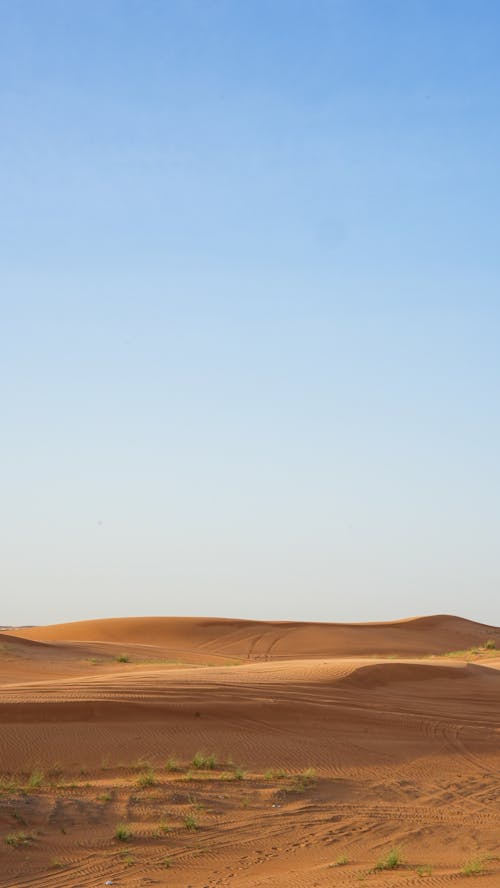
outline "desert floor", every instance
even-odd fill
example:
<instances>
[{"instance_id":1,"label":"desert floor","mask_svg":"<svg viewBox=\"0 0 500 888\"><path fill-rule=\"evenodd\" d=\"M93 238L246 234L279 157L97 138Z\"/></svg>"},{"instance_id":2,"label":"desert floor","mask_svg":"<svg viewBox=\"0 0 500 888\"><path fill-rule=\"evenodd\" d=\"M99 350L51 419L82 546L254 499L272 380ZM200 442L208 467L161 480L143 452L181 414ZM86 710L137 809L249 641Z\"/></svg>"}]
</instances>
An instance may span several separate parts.
<instances>
[{"instance_id":1,"label":"desert floor","mask_svg":"<svg viewBox=\"0 0 500 888\"><path fill-rule=\"evenodd\" d=\"M265 623L233 620L163 618L106 620L3 631L0 636L0 887L87 888L108 883L124 888L153 885L192 888L223 886L373 886L379 888L420 885L445 886L476 878L484 888L500 885L500 629L444 615L380 624Z\"/></svg>"}]
</instances>

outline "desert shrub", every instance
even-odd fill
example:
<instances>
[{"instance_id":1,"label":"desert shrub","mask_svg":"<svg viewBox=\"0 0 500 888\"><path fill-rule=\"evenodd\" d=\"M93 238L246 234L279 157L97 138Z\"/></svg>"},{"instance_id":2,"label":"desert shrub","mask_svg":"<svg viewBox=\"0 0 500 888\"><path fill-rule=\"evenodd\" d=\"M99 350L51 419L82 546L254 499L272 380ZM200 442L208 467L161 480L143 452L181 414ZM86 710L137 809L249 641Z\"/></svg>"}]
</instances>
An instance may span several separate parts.
<instances>
[{"instance_id":1,"label":"desert shrub","mask_svg":"<svg viewBox=\"0 0 500 888\"><path fill-rule=\"evenodd\" d=\"M215 754L206 755L198 751L192 759L192 764L196 769L201 770L213 770L216 766L216 758Z\"/></svg>"},{"instance_id":2,"label":"desert shrub","mask_svg":"<svg viewBox=\"0 0 500 888\"><path fill-rule=\"evenodd\" d=\"M115 658L117 662L122 663L129 663L130 661L130 657L126 654L122 653Z\"/></svg>"},{"instance_id":3,"label":"desert shrub","mask_svg":"<svg viewBox=\"0 0 500 888\"><path fill-rule=\"evenodd\" d=\"M243 781L245 778L245 772L241 768L237 768L233 771L231 771L222 773L220 779L224 781Z\"/></svg>"},{"instance_id":4,"label":"desert shrub","mask_svg":"<svg viewBox=\"0 0 500 888\"><path fill-rule=\"evenodd\" d=\"M293 783L292 790L298 792L303 791L314 784L317 779L315 770L312 768L308 768L303 772L297 775L293 779Z\"/></svg>"},{"instance_id":5,"label":"desert shrub","mask_svg":"<svg viewBox=\"0 0 500 888\"><path fill-rule=\"evenodd\" d=\"M115 831L115 838L119 841L124 842L128 841L132 837L132 833L126 824L121 823L116 826Z\"/></svg>"},{"instance_id":6,"label":"desert shrub","mask_svg":"<svg viewBox=\"0 0 500 888\"><path fill-rule=\"evenodd\" d=\"M52 867L56 869L60 869L64 868L66 864L59 858L52 858L51 863L51 867Z\"/></svg>"},{"instance_id":7,"label":"desert shrub","mask_svg":"<svg viewBox=\"0 0 500 888\"><path fill-rule=\"evenodd\" d=\"M9 794L23 791L22 785L20 780L12 777L0 777L0 794L4 793Z\"/></svg>"},{"instance_id":8,"label":"desert shrub","mask_svg":"<svg viewBox=\"0 0 500 888\"><path fill-rule=\"evenodd\" d=\"M184 819L184 824L187 830L197 830L199 827L198 823L196 819L193 814L187 814Z\"/></svg>"},{"instance_id":9,"label":"desert shrub","mask_svg":"<svg viewBox=\"0 0 500 888\"><path fill-rule=\"evenodd\" d=\"M166 770L170 772L174 772L180 770L178 761L173 757L169 757L165 765Z\"/></svg>"},{"instance_id":10,"label":"desert shrub","mask_svg":"<svg viewBox=\"0 0 500 888\"><path fill-rule=\"evenodd\" d=\"M27 786L28 790L34 790L38 789L42 786L44 779L44 773L39 769L34 769L30 775L27 782Z\"/></svg>"},{"instance_id":11,"label":"desert shrub","mask_svg":"<svg viewBox=\"0 0 500 888\"><path fill-rule=\"evenodd\" d=\"M139 787L144 788L150 787L155 785L155 777L153 769L149 768L143 773L139 777L137 781Z\"/></svg>"},{"instance_id":12,"label":"desert shrub","mask_svg":"<svg viewBox=\"0 0 500 888\"><path fill-rule=\"evenodd\" d=\"M121 855L123 864L128 867L132 866L136 863L135 858L128 852Z\"/></svg>"},{"instance_id":13,"label":"desert shrub","mask_svg":"<svg viewBox=\"0 0 500 888\"><path fill-rule=\"evenodd\" d=\"M482 859L478 858L471 860L464 864L462 871L463 876L470 876L479 875L484 872L484 863Z\"/></svg>"},{"instance_id":14,"label":"desert shrub","mask_svg":"<svg viewBox=\"0 0 500 888\"><path fill-rule=\"evenodd\" d=\"M402 857L400 851L397 849L391 849L386 857L379 859L375 865L374 870L375 872L385 870L391 870L396 868L402 864Z\"/></svg>"},{"instance_id":15,"label":"desert shrub","mask_svg":"<svg viewBox=\"0 0 500 888\"><path fill-rule=\"evenodd\" d=\"M330 867L339 867L347 865L349 862L349 858L345 855L341 855L334 863L330 864Z\"/></svg>"},{"instance_id":16,"label":"desert shrub","mask_svg":"<svg viewBox=\"0 0 500 888\"><path fill-rule=\"evenodd\" d=\"M35 839L34 833L19 832L8 834L5 838L5 842L10 846L13 847L18 847L27 844Z\"/></svg>"},{"instance_id":17,"label":"desert shrub","mask_svg":"<svg viewBox=\"0 0 500 888\"><path fill-rule=\"evenodd\" d=\"M267 780L283 779L287 776L285 770L281 769L268 769L264 774L264 779Z\"/></svg>"},{"instance_id":18,"label":"desert shrub","mask_svg":"<svg viewBox=\"0 0 500 888\"><path fill-rule=\"evenodd\" d=\"M485 648L488 650L492 650L496 649L496 645L494 640L488 639L485 644Z\"/></svg>"}]
</instances>

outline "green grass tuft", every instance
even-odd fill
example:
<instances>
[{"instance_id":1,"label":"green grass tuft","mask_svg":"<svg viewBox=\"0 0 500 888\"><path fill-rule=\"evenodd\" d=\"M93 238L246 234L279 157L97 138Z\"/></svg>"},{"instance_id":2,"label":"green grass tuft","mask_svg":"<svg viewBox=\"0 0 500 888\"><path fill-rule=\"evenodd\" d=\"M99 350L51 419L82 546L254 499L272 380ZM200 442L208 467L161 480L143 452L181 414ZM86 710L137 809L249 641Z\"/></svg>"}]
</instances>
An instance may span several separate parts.
<instances>
[{"instance_id":1,"label":"green grass tuft","mask_svg":"<svg viewBox=\"0 0 500 888\"><path fill-rule=\"evenodd\" d=\"M264 780L271 780L284 779L287 775L285 770L281 769L268 769L264 774Z\"/></svg>"},{"instance_id":2,"label":"green grass tuft","mask_svg":"<svg viewBox=\"0 0 500 888\"><path fill-rule=\"evenodd\" d=\"M402 857L400 851L394 848L385 857L378 860L374 867L374 872L396 869L398 867L402 864Z\"/></svg>"},{"instance_id":3,"label":"green grass tuft","mask_svg":"<svg viewBox=\"0 0 500 888\"><path fill-rule=\"evenodd\" d=\"M421 865L416 867L416 874L421 877L427 876L432 874L433 870L432 866L428 865Z\"/></svg>"},{"instance_id":4,"label":"green grass tuft","mask_svg":"<svg viewBox=\"0 0 500 888\"><path fill-rule=\"evenodd\" d=\"M27 790L31 791L39 789L42 785L44 781L44 774L42 770L38 769L34 769L30 775L27 782Z\"/></svg>"},{"instance_id":5,"label":"green grass tuft","mask_svg":"<svg viewBox=\"0 0 500 888\"><path fill-rule=\"evenodd\" d=\"M140 788L145 788L149 787L154 786L156 782L154 772L152 768L149 768L141 774L138 778L137 783Z\"/></svg>"},{"instance_id":6,"label":"green grass tuft","mask_svg":"<svg viewBox=\"0 0 500 888\"><path fill-rule=\"evenodd\" d=\"M477 858L469 861L464 865L461 872L465 876L469 876L480 875L484 873L484 862L481 858Z\"/></svg>"},{"instance_id":7,"label":"green grass tuft","mask_svg":"<svg viewBox=\"0 0 500 888\"><path fill-rule=\"evenodd\" d=\"M180 770L179 764L175 757L169 757L165 765L165 769L169 772L175 772Z\"/></svg>"},{"instance_id":8,"label":"green grass tuft","mask_svg":"<svg viewBox=\"0 0 500 888\"><path fill-rule=\"evenodd\" d=\"M65 867L67 865L59 858L53 858L51 861L51 867L57 869L61 869Z\"/></svg>"},{"instance_id":9,"label":"green grass tuft","mask_svg":"<svg viewBox=\"0 0 500 888\"><path fill-rule=\"evenodd\" d=\"M291 790L295 792L302 792L316 783L317 779L315 770L312 768L308 768L303 772L294 776Z\"/></svg>"},{"instance_id":10,"label":"green grass tuft","mask_svg":"<svg viewBox=\"0 0 500 888\"><path fill-rule=\"evenodd\" d=\"M156 830L152 833L152 837L156 839L161 838L170 832L171 828L165 821L161 821L158 826Z\"/></svg>"},{"instance_id":11,"label":"green grass tuft","mask_svg":"<svg viewBox=\"0 0 500 888\"><path fill-rule=\"evenodd\" d=\"M349 858L345 855L340 856L336 861L329 865L331 868L344 866L350 863Z\"/></svg>"},{"instance_id":12,"label":"green grass tuft","mask_svg":"<svg viewBox=\"0 0 500 888\"><path fill-rule=\"evenodd\" d=\"M21 791L22 787L19 781L13 778L3 777L0 780L0 794L11 794L16 792Z\"/></svg>"},{"instance_id":13,"label":"green grass tuft","mask_svg":"<svg viewBox=\"0 0 500 888\"><path fill-rule=\"evenodd\" d=\"M122 823L116 826L115 831L115 838L119 841L124 842L129 841L132 837L132 833L126 824Z\"/></svg>"},{"instance_id":14,"label":"green grass tuft","mask_svg":"<svg viewBox=\"0 0 500 888\"><path fill-rule=\"evenodd\" d=\"M5 838L5 842L10 846L16 848L28 844L35 839L35 835L33 833L19 832L18 832L7 835Z\"/></svg>"},{"instance_id":15,"label":"green grass tuft","mask_svg":"<svg viewBox=\"0 0 500 888\"><path fill-rule=\"evenodd\" d=\"M129 867L134 865L136 861L134 857L129 852L125 852L121 854L122 862L123 862L125 866Z\"/></svg>"},{"instance_id":16,"label":"green grass tuft","mask_svg":"<svg viewBox=\"0 0 500 888\"><path fill-rule=\"evenodd\" d=\"M196 769L201 770L214 770L216 766L216 758L215 754L206 755L198 751L192 759L192 764Z\"/></svg>"}]
</instances>

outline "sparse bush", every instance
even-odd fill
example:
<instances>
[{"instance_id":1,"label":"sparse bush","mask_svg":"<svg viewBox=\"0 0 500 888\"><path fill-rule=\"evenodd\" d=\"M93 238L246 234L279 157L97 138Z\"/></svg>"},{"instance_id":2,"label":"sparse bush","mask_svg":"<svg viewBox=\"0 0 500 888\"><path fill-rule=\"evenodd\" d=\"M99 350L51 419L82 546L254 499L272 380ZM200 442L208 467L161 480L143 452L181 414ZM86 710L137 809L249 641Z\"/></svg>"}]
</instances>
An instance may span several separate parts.
<instances>
[{"instance_id":1,"label":"sparse bush","mask_svg":"<svg viewBox=\"0 0 500 888\"><path fill-rule=\"evenodd\" d=\"M283 779L287 776L285 770L281 769L268 769L264 774L264 780L270 780Z\"/></svg>"},{"instance_id":2,"label":"sparse bush","mask_svg":"<svg viewBox=\"0 0 500 888\"><path fill-rule=\"evenodd\" d=\"M245 772L241 768L237 768L233 771L229 772L225 772L221 775L220 779L224 781L241 781L245 779Z\"/></svg>"},{"instance_id":3,"label":"sparse bush","mask_svg":"<svg viewBox=\"0 0 500 888\"><path fill-rule=\"evenodd\" d=\"M488 650L492 650L496 649L496 645L494 640L488 639L485 644L485 648Z\"/></svg>"},{"instance_id":4,"label":"sparse bush","mask_svg":"<svg viewBox=\"0 0 500 888\"><path fill-rule=\"evenodd\" d=\"M432 866L428 865L421 865L416 868L416 872L418 876L422 877L433 874L432 873Z\"/></svg>"},{"instance_id":5,"label":"sparse bush","mask_svg":"<svg viewBox=\"0 0 500 888\"><path fill-rule=\"evenodd\" d=\"M463 866L462 871L463 876L470 876L479 875L484 873L484 862L481 858L477 858L469 861Z\"/></svg>"},{"instance_id":6,"label":"sparse bush","mask_svg":"<svg viewBox=\"0 0 500 888\"><path fill-rule=\"evenodd\" d=\"M156 839L160 838L167 834L171 829L171 827L163 821L161 821L156 830L153 832L152 837Z\"/></svg>"},{"instance_id":7,"label":"sparse bush","mask_svg":"<svg viewBox=\"0 0 500 888\"><path fill-rule=\"evenodd\" d=\"M5 793L10 794L22 791L22 787L20 781L10 777L2 777L0 780L0 793Z\"/></svg>"},{"instance_id":8,"label":"sparse bush","mask_svg":"<svg viewBox=\"0 0 500 888\"><path fill-rule=\"evenodd\" d=\"M57 783L55 788L59 790L76 790L80 788L81 784L76 783L62 782ZM87 787L91 784L86 784Z\"/></svg>"},{"instance_id":9,"label":"sparse bush","mask_svg":"<svg viewBox=\"0 0 500 888\"><path fill-rule=\"evenodd\" d=\"M140 775L137 782L140 788L145 788L150 787L155 785L155 777L153 769L147 769L144 773Z\"/></svg>"},{"instance_id":10,"label":"sparse bush","mask_svg":"<svg viewBox=\"0 0 500 888\"><path fill-rule=\"evenodd\" d=\"M64 868L66 864L58 858L53 858L51 862L51 867L54 868L59 869Z\"/></svg>"},{"instance_id":11,"label":"sparse bush","mask_svg":"<svg viewBox=\"0 0 500 888\"><path fill-rule=\"evenodd\" d=\"M122 653L115 658L117 662L122 663L129 663L130 661L130 657L126 654Z\"/></svg>"},{"instance_id":12,"label":"sparse bush","mask_svg":"<svg viewBox=\"0 0 500 888\"><path fill-rule=\"evenodd\" d=\"M184 824L187 830L197 830L199 827L198 823L196 819L193 814L187 814L184 819Z\"/></svg>"},{"instance_id":13,"label":"sparse bush","mask_svg":"<svg viewBox=\"0 0 500 888\"><path fill-rule=\"evenodd\" d=\"M385 870L390 870L395 869L402 864L402 857L400 851L397 849L391 849L391 850L386 857L382 858L375 864L374 869L375 872Z\"/></svg>"},{"instance_id":14,"label":"sparse bush","mask_svg":"<svg viewBox=\"0 0 500 888\"><path fill-rule=\"evenodd\" d=\"M5 837L5 841L9 846L18 848L17 847L28 844L29 842L34 841L35 837L33 833L18 832L10 834Z\"/></svg>"},{"instance_id":15,"label":"sparse bush","mask_svg":"<svg viewBox=\"0 0 500 888\"><path fill-rule=\"evenodd\" d=\"M39 769L35 769L28 778L27 785L28 790L34 790L38 789L42 786L44 779L44 773Z\"/></svg>"},{"instance_id":16,"label":"sparse bush","mask_svg":"<svg viewBox=\"0 0 500 888\"><path fill-rule=\"evenodd\" d=\"M308 768L303 772L294 776L293 780L292 791L299 792L304 791L316 782L317 779L315 770L312 768Z\"/></svg>"},{"instance_id":17,"label":"sparse bush","mask_svg":"<svg viewBox=\"0 0 500 888\"><path fill-rule=\"evenodd\" d=\"M201 770L211 770L215 769L216 765L216 758L215 754L206 755L198 751L192 759L192 764L196 769Z\"/></svg>"},{"instance_id":18,"label":"sparse bush","mask_svg":"<svg viewBox=\"0 0 500 888\"><path fill-rule=\"evenodd\" d=\"M337 859L334 863L330 864L330 867L339 867L347 865L349 862L349 858L345 855L343 855Z\"/></svg>"},{"instance_id":19,"label":"sparse bush","mask_svg":"<svg viewBox=\"0 0 500 888\"><path fill-rule=\"evenodd\" d=\"M111 801L112 799L112 795L108 792L98 796L98 801L104 802L107 803Z\"/></svg>"},{"instance_id":20,"label":"sparse bush","mask_svg":"<svg viewBox=\"0 0 500 888\"><path fill-rule=\"evenodd\" d=\"M174 772L180 770L178 761L173 757L170 757L167 761L165 765L166 770L170 772Z\"/></svg>"},{"instance_id":21,"label":"sparse bush","mask_svg":"<svg viewBox=\"0 0 500 888\"><path fill-rule=\"evenodd\" d=\"M170 858L166 857L161 861L161 866L165 868L169 868L172 866L172 862Z\"/></svg>"},{"instance_id":22,"label":"sparse bush","mask_svg":"<svg viewBox=\"0 0 500 888\"><path fill-rule=\"evenodd\" d=\"M129 852L122 854L122 860L125 866L129 867L134 865L136 861L135 860L135 859Z\"/></svg>"},{"instance_id":23,"label":"sparse bush","mask_svg":"<svg viewBox=\"0 0 500 888\"><path fill-rule=\"evenodd\" d=\"M132 836L132 832L130 830L127 825L122 823L117 825L115 831L115 837L118 841L125 842L130 840Z\"/></svg>"}]
</instances>

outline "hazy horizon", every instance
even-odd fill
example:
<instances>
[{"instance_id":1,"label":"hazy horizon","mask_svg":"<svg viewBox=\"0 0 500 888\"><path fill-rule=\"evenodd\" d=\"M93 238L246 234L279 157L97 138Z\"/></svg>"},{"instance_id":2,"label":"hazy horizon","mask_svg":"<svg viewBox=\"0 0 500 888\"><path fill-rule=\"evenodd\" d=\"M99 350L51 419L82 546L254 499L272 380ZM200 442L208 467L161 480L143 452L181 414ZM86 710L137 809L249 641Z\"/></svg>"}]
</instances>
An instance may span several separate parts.
<instances>
[{"instance_id":1,"label":"hazy horizon","mask_svg":"<svg viewBox=\"0 0 500 888\"><path fill-rule=\"evenodd\" d=\"M386 620L446 612L499 626L500 556L498 206L500 8L493 2L261 2L73 2L0 2L0 100L2 109L0 238L2 435L0 625L39 624L114 616L171 615L344 622Z\"/></svg>"}]
</instances>

